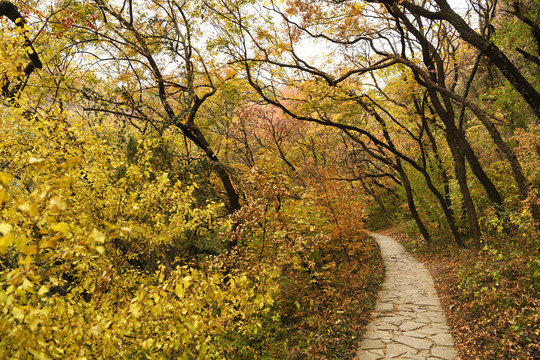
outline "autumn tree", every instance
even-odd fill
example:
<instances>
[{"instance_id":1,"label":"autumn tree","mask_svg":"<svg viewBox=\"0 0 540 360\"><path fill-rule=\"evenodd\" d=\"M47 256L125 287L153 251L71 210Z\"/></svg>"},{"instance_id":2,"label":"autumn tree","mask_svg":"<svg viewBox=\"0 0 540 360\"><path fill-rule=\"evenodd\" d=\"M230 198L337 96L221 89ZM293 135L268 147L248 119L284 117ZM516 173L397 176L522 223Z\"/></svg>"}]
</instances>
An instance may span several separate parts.
<instances>
[{"instance_id":1,"label":"autumn tree","mask_svg":"<svg viewBox=\"0 0 540 360\"><path fill-rule=\"evenodd\" d=\"M453 10L446 0L435 1L435 9L420 7L409 2L404 2L400 5L418 19L423 18L428 20L445 21L452 25L459 34L461 38L481 51L500 71L531 107L536 115L540 117L540 95L517 67L499 47L490 40L491 33L484 30L481 34L473 30L470 25L466 23L464 19ZM529 201L532 214L535 222L538 223L540 219L540 207L537 194L530 187L517 157L510 147L506 144L499 131L491 120L474 104L468 103L458 96L450 94L454 100L470 108L487 129L494 142L510 165L522 199ZM395 11L400 11L397 3L388 1L389 8ZM422 78L430 88L436 89L427 80L427 72ZM490 18L483 18L485 26L489 26ZM444 90L438 88L437 92L442 95ZM515 15L521 13L514 10ZM412 30L409 25L408 30Z\"/></svg>"},{"instance_id":2,"label":"autumn tree","mask_svg":"<svg viewBox=\"0 0 540 360\"><path fill-rule=\"evenodd\" d=\"M487 174L458 123L463 122L463 109L467 108L484 126L510 167L523 200L528 199L533 217L537 220L536 195L529 185L519 162L513 151L505 142L500 131L485 111L467 97L468 90L464 90L464 96L458 94L461 84L467 83L466 75L462 73L457 61L456 30L439 19L424 18L410 10L407 5L403 8L396 4L360 4L355 2L325 3L310 5L298 1L289 3L289 8L283 9L273 3L268 10L280 15L285 23L281 42L277 42L275 35L280 33L268 23L261 22L256 25L247 21L251 13L229 12L227 16L237 24L237 38L228 42L227 50L236 61L244 67L248 78L264 99L301 120L315 121L325 125L340 127L344 130L358 131L358 129L312 112L308 115L293 113L292 108L287 106L278 83L271 80L281 71L283 81L296 85L311 78L316 79L349 95L349 99L342 97L343 101L352 101L351 91L365 92L370 83L364 74L376 74L383 69L397 68L397 64L404 65L412 74L416 82L425 89L429 99L427 108L417 108L420 117L428 109L442 122L447 137L446 142L456 163L455 168L473 237L478 245L481 236L474 204L469 192L463 159L467 161L472 172L481 183L490 199L497 208L502 209L503 199ZM345 70L333 70L326 65L315 65L303 59L297 51L298 42L306 38L336 47L344 59L338 68ZM328 19L340 18L348 24L346 28L334 29ZM436 187L431 187L444 210L447 200L439 196ZM350 85L363 81L368 83L359 89ZM388 103L396 102L396 98L385 94ZM447 220L453 222L452 210L448 209ZM359 133L369 136L369 129L364 129ZM235 42L241 44L234 49L229 45ZM336 91L328 89L331 98ZM268 36L252 36L257 32ZM462 110L459 117L455 108ZM414 101L419 104L421 96ZM455 228L454 237L459 233Z\"/></svg>"},{"instance_id":3,"label":"autumn tree","mask_svg":"<svg viewBox=\"0 0 540 360\"><path fill-rule=\"evenodd\" d=\"M60 91L48 93L29 80L27 88L20 87L14 97L9 97L0 110L1 154L3 159L0 165L0 358L128 357L221 358L229 345L228 331L251 338L260 328L263 314L273 301L271 293L276 286L265 280L260 286L270 291L262 297L249 273L241 270L227 276L229 286L224 288L224 276L219 262L201 265L162 248L173 246L178 250L195 234L220 247L216 233L231 227L221 210L222 204L209 201L197 203L197 182L171 178L166 170L155 165L161 154L160 142L153 138L136 138L128 158L115 139L118 134L113 122L92 114L79 114L80 107ZM18 63L25 50L23 41L9 27L4 33L6 43L19 45L0 49L2 64ZM40 53L45 67L49 66L48 51ZM5 75L10 80L19 75L16 70ZM43 36L53 43L55 37L44 31ZM40 74L43 79L54 74Z\"/></svg>"},{"instance_id":4,"label":"autumn tree","mask_svg":"<svg viewBox=\"0 0 540 360\"><path fill-rule=\"evenodd\" d=\"M239 196L227 167L217 156L199 123L198 114L206 100L214 95L220 84L230 78L224 66L220 65L219 59L205 50L203 33L206 29L203 20L205 11L201 3L195 2L157 1L140 5L127 0L120 5L98 0L73 4L69 11L75 11L75 16L71 16L64 36L69 38L69 56L83 60L82 68L96 72L98 87L83 83L71 85L68 90L84 94L85 100L84 111L104 114L125 122L145 133L151 131L159 135L171 129L177 129L185 139L205 155L222 184L228 200L230 210L234 211L240 208ZM55 23L61 26L64 13L54 15Z\"/></svg>"}]
</instances>

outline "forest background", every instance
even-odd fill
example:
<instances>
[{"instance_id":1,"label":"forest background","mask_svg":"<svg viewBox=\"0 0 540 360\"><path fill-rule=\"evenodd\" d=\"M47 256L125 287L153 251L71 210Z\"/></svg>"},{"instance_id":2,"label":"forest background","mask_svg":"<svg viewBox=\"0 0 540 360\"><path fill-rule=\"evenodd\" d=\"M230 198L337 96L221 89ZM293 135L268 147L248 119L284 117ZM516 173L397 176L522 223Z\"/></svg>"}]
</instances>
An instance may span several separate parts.
<instances>
[{"instance_id":1,"label":"forest background","mask_svg":"<svg viewBox=\"0 0 540 360\"><path fill-rule=\"evenodd\" d=\"M54 0L0 1L1 140L0 145L0 358L121 358L336 359L353 358L384 273L377 245L361 230L391 227L410 250L431 266L462 359L535 359L540 355L540 248L538 232L540 225L540 93L540 4L533 0L492 0L459 2L459 14L448 0L415 1L295 0L279 1L225 0Z\"/></svg>"}]
</instances>

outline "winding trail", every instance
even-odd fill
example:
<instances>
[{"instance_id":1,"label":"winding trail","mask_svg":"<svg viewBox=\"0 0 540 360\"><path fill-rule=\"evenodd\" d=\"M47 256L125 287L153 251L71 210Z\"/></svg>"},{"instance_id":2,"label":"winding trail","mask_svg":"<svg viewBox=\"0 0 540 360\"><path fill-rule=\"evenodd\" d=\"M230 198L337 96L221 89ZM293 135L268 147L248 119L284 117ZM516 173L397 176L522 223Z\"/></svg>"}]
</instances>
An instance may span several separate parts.
<instances>
[{"instance_id":1,"label":"winding trail","mask_svg":"<svg viewBox=\"0 0 540 360\"><path fill-rule=\"evenodd\" d=\"M386 270L386 275L375 308L372 321L367 325L366 330L355 360L404 359L433 359L456 360L457 354L453 348L454 344L432 279L427 269L415 259L398 243L392 238L374 233L368 233L376 239L380 247Z\"/></svg>"}]
</instances>

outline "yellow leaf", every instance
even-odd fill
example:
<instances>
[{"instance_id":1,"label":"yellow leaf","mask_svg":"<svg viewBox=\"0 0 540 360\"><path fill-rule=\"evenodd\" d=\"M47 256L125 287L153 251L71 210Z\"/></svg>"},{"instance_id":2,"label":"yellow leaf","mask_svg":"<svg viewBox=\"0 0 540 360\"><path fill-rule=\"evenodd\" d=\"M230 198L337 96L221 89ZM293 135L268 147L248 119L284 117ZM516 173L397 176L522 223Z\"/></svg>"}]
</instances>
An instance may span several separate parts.
<instances>
[{"instance_id":1,"label":"yellow leaf","mask_svg":"<svg viewBox=\"0 0 540 360\"><path fill-rule=\"evenodd\" d=\"M4 252L14 241L15 239L10 235L6 235L1 237L0 238L0 254Z\"/></svg>"},{"instance_id":2,"label":"yellow leaf","mask_svg":"<svg viewBox=\"0 0 540 360\"><path fill-rule=\"evenodd\" d=\"M146 349L151 347L154 343L154 339L150 338L148 339L147 339L141 343L142 347Z\"/></svg>"},{"instance_id":3,"label":"yellow leaf","mask_svg":"<svg viewBox=\"0 0 540 360\"><path fill-rule=\"evenodd\" d=\"M44 161L45 163L45 159L33 157L33 156L29 158L28 163L31 165L38 165L43 163Z\"/></svg>"},{"instance_id":4,"label":"yellow leaf","mask_svg":"<svg viewBox=\"0 0 540 360\"><path fill-rule=\"evenodd\" d=\"M5 173L0 172L0 184L4 186L7 186L11 183L12 177L13 176Z\"/></svg>"},{"instance_id":5,"label":"yellow leaf","mask_svg":"<svg viewBox=\"0 0 540 360\"><path fill-rule=\"evenodd\" d=\"M94 229L90 235L90 239L100 243L104 243L105 241L105 236L103 233L96 229Z\"/></svg>"},{"instance_id":6,"label":"yellow leaf","mask_svg":"<svg viewBox=\"0 0 540 360\"><path fill-rule=\"evenodd\" d=\"M37 317L35 312L30 312L26 317L24 321L28 326L31 331L36 331L38 327L39 323L39 318Z\"/></svg>"},{"instance_id":7,"label":"yellow leaf","mask_svg":"<svg viewBox=\"0 0 540 360\"><path fill-rule=\"evenodd\" d=\"M4 234L2 235L7 235L11 230L12 229L12 225L7 223L0 223L0 233Z\"/></svg>"},{"instance_id":8,"label":"yellow leaf","mask_svg":"<svg viewBox=\"0 0 540 360\"><path fill-rule=\"evenodd\" d=\"M95 249L98 253L103 254L105 252L105 248L102 246L96 246Z\"/></svg>"},{"instance_id":9,"label":"yellow leaf","mask_svg":"<svg viewBox=\"0 0 540 360\"><path fill-rule=\"evenodd\" d=\"M83 234L84 231L83 230L80 226L76 225L75 225L73 229L73 233L76 235L80 235Z\"/></svg>"},{"instance_id":10,"label":"yellow leaf","mask_svg":"<svg viewBox=\"0 0 540 360\"><path fill-rule=\"evenodd\" d=\"M92 335L97 336L101 334L101 328L99 324L97 324L95 325L89 329L89 333Z\"/></svg>"},{"instance_id":11,"label":"yellow leaf","mask_svg":"<svg viewBox=\"0 0 540 360\"><path fill-rule=\"evenodd\" d=\"M80 157L74 157L68 160L63 164L60 166L63 168L69 169L74 167L82 163L83 161L84 160Z\"/></svg>"},{"instance_id":12,"label":"yellow leaf","mask_svg":"<svg viewBox=\"0 0 540 360\"><path fill-rule=\"evenodd\" d=\"M32 289L34 286L34 284L26 278L25 278L22 283L21 288L25 290Z\"/></svg>"},{"instance_id":13,"label":"yellow leaf","mask_svg":"<svg viewBox=\"0 0 540 360\"><path fill-rule=\"evenodd\" d=\"M62 198L58 197L54 197L50 202L53 211L56 212L65 211L67 208L67 204Z\"/></svg>"},{"instance_id":14,"label":"yellow leaf","mask_svg":"<svg viewBox=\"0 0 540 360\"><path fill-rule=\"evenodd\" d=\"M66 188L70 186L73 180L72 178L65 176L64 177L57 179L54 180L55 185L60 188Z\"/></svg>"},{"instance_id":15,"label":"yellow leaf","mask_svg":"<svg viewBox=\"0 0 540 360\"><path fill-rule=\"evenodd\" d=\"M46 248L56 249L58 240L60 236L61 235L56 235L56 236L49 238L45 238L40 242L39 247L42 249L48 249Z\"/></svg>"},{"instance_id":16,"label":"yellow leaf","mask_svg":"<svg viewBox=\"0 0 540 360\"><path fill-rule=\"evenodd\" d=\"M23 310L18 307L13 307L12 312L14 318L18 320L23 320L25 315Z\"/></svg>"},{"instance_id":17,"label":"yellow leaf","mask_svg":"<svg viewBox=\"0 0 540 360\"><path fill-rule=\"evenodd\" d=\"M34 245L26 245L28 246L24 246L21 248L21 252L27 255L34 255L38 254L38 247Z\"/></svg>"},{"instance_id":18,"label":"yellow leaf","mask_svg":"<svg viewBox=\"0 0 540 360\"><path fill-rule=\"evenodd\" d=\"M27 202L24 202L20 204L19 203L18 208L19 210L25 213L29 213L32 209L31 205Z\"/></svg>"},{"instance_id":19,"label":"yellow leaf","mask_svg":"<svg viewBox=\"0 0 540 360\"><path fill-rule=\"evenodd\" d=\"M134 303L130 305L129 309L131 313L134 317L138 318L141 314L139 306L137 303Z\"/></svg>"},{"instance_id":20,"label":"yellow leaf","mask_svg":"<svg viewBox=\"0 0 540 360\"><path fill-rule=\"evenodd\" d=\"M45 285L42 285L38 291L38 295L41 296L48 292L49 292L49 287Z\"/></svg>"},{"instance_id":21,"label":"yellow leaf","mask_svg":"<svg viewBox=\"0 0 540 360\"><path fill-rule=\"evenodd\" d=\"M187 289L190 286L193 279L191 276L187 276L183 278L184 287Z\"/></svg>"},{"instance_id":22,"label":"yellow leaf","mask_svg":"<svg viewBox=\"0 0 540 360\"><path fill-rule=\"evenodd\" d=\"M8 195L7 194L4 190L0 189L0 207L5 201L6 203L9 199Z\"/></svg>"},{"instance_id":23,"label":"yellow leaf","mask_svg":"<svg viewBox=\"0 0 540 360\"><path fill-rule=\"evenodd\" d=\"M55 224L50 229L56 232L59 232L63 234L69 231L70 228L69 225L63 222Z\"/></svg>"},{"instance_id":24,"label":"yellow leaf","mask_svg":"<svg viewBox=\"0 0 540 360\"><path fill-rule=\"evenodd\" d=\"M179 298L183 298L184 296L184 288L182 284L178 283L176 283L174 292Z\"/></svg>"},{"instance_id":25,"label":"yellow leaf","mask_svg":"<svg viewBox=\"0 0 540 360\"><path fill-rule=\"evenodd\" d=\"M26 254L26 255L24 258L22 257L19 258L18 264L24 266L29 265L33 263L33 258L30 254ZM14 284L17 284L17 281L13 281Z\"/></svg>"}]
</instances>

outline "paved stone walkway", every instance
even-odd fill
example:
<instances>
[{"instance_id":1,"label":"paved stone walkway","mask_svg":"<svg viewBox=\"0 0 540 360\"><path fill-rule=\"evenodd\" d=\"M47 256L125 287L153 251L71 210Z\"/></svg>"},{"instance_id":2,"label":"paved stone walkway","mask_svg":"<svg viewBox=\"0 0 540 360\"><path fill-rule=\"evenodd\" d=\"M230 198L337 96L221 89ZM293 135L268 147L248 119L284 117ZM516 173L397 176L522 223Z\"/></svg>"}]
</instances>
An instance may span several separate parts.
<instances>
[{"instance_id":1,"label":"paved stone walkway","mask_svg":"<svg viewBox=\"0 0 540 360\"><path fill-rule=\"evenodd\" d=\"M374 233L370 233L379 244L386 269L386 277L379 294L372 320L368 325L355 360L402 359L433 359L456 360L457 354L453 347L453 341L430 274L426 268L409 254L403 247L392 238Z\"/></svg>"}]
</instances>

